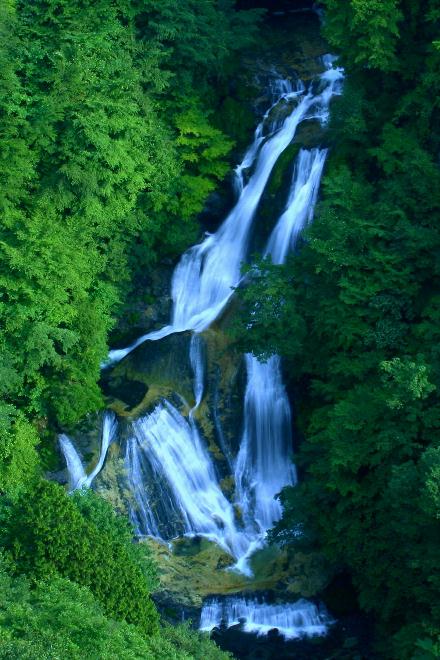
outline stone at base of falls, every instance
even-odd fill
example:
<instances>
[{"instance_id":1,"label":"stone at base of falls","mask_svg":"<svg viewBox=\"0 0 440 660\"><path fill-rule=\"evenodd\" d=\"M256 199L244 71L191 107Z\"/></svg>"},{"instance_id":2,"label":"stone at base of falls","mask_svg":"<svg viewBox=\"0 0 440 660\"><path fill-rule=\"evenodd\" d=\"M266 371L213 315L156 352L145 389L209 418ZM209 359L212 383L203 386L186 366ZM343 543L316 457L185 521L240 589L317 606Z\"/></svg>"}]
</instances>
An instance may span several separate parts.
<instances>
[{"instance_id":1,"label":"stone at base of falls","mask_svg":"<svg viewBox=\"0 0 440 660\"><path fill-rule=\"evenodd\" d=\"M170 548L166 545L149 538L142 541L148 545L158 566L160 578L160 588L155 594L155 599L160 605L176 609L175 620L179 621L179 613L188 608L200 609L204 600L213 594L226 595L242 593L252 594L256 591L263 593L269 592L279 598L295 599L301 597L310 598L323 590L329 579L326 563L318 553L289 553L287 549L269 546L256 552L250 561L254 575L252 579L228 569L232 562L231 557L215 544L203 538L197 537L175 540Z\"/></svg>"}]
</instances>

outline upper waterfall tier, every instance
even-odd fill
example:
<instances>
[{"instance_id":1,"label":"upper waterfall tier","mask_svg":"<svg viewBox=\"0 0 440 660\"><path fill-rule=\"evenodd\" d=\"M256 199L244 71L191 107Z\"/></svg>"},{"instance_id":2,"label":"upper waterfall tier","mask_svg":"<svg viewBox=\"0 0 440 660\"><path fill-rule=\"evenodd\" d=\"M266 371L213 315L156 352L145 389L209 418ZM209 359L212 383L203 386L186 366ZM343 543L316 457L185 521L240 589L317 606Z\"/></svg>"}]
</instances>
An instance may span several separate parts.
<instances>
[{"instance_id":1,"label":"upper waterfall tier","mask_svg":"<svg viewBox=\"0 0 440 660\"><path fill-rule=\"evenodd\" d=\"M295 166L292 184L286 209L279 219L270 237L264 255L270 255L273 263L280 264L284 262L289 251L293 248L298 237L306 224L312 220L321 177L327 153L326 149L300 150Z\"/></svg>"},{"instance_id":2,"label":"upper waterfall tier","mask_svg":"<svg viewBox=\"0 0 440 660\"><path fill-rule=\"evenodd\" d=\"M342 70L332 68L332 58L328 57L323 61L327 69L307 91L301 82L294 89L287 81L279 80L273 91L279 96L272 104L255 132L254 141L246 153L242 162L236 169L237 187L240 193L236 204L216 233L207 236L203 242L194 246L184 253L173 274L172 286L173 311L171 324L142 336L127 348L110 351L107 364L118 361L143 342L147 340L157 340L173 332L188 330L202 332L218 317L228 302L241 278L241 266L247 255L248 241L253 219L271 173L279 157L294 138L297 128L302 121L313 118L326 122L331 98L341 90ZM292 104L290 112L282 121L270 122L270 112L279 102ZM252 172L245 185L242 173L250 168ZM313 173L318 174L320 168L316 165ZM311 201L316 185L312 190Z\"/></svg>"}]
</instances>

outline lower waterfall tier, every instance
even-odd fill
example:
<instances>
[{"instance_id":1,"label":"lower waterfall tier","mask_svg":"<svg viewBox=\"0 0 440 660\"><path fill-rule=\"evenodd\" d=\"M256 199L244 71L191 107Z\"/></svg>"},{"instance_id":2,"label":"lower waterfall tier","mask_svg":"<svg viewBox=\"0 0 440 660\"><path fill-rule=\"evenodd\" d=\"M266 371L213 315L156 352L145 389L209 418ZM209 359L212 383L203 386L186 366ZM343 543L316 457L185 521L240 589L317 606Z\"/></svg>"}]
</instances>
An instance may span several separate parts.
<instances>
[{"instance_id":1,"label":"lower waterfall tier","mask_svg":"<svg viewBox=\"0 0 440 660\"><path fill-rule=\"evenodd\" d=\"M228 628L239 624L245 632L256 633L260 635L266 635L275 628L287 640L299 638L305 636L310 637L325 634L332 621L325 609L303 599L298 600L294 603L272 604L260 602L256 599L236 598L229 597L223 600L211 599L205 603L202 610L199 628L203 631L209 631L224 624Z\"/></svg>"}]
</instances>

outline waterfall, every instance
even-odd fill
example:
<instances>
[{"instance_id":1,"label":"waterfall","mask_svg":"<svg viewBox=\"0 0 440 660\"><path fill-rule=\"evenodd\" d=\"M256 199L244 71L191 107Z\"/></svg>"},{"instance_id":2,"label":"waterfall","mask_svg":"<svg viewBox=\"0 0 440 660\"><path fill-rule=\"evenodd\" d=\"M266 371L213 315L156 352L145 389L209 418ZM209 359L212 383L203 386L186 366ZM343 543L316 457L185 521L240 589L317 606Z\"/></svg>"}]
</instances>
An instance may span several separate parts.
<instances>
[{"instance_id":1,"label":"waterfall","mask_svg":"<svg viewBox=\"0 0 440 660\"><path fill-rule=\"evenodd\" d=\"M222 491L214 463L197 425L197 417L207 385L203 337L199 335L221 314L241 280L241 264L248 256L248 245L255 214L276 162L292 141L301 122L316 119L323 123L328 120L330 99L341 92L343 70L333 67L334 58L326 55L322 60L325 72L306 89L303 83L277 79L271 85L269 106L256 129L252 143L235 171L236 204L217 231L184 253L174 271L171 286L173 305L171 322L161 329L145 334L128 347L109 352L109 363L119 361L145 340L158 340L174 332L192 329L189 358L193 373L194 404L185 417L171 402L164 399L147 415L130 423L125 449L127 483L131 493L130 515L138 534L152 536L165 541L181 536L201 536L213 541L236 560L232 569L252 576L249 562L252 554L264 544L267 531L281 517L282 511L277 495L283 487L296 484L296 473L292 460L291 412L282 377L280 356L274 355L264 362L249 354L245 355L247 379L244 403L244 420L237 457L226 451L226 457L235 481L234 506ZM245 618L244 629L262 634L275 627L287 638L324 633L329 621L328 616L306 601L278 606L242 598L211 600L203 607L201 629L211 629L223 620L230 626ZM262 253L282 265L304 227L312 221L327 149L300 149L296 159L287 203L272 232ZM90 485L102 468L116 428L115 418L108 414L104 419L100 457L93 471L87 476L80 457L67 436L60 436L60 446L66 460L71 490ZM213 421L225 447L220 421L214 409Z\"/></svg>"},{"instance_id":2,"label":"waterfall","mask_svg":"<svg viewBox=\"0 0 440 660\"><path fill-rule=\"evenodd\" d=\"M67 469L69 478L69 491L71 492L82 486L86 480L87 476L80 457L70 439L64 434L59 435L59 442L60 448L65 459Z\"/></svg>"},{"instance_id":3,"label":"waterfall","mask_svg":"<svg viewBox=\"0 0 440 660\"><path fill-rule=\"evenodd\" d=\"M276 628L283 637L288 640L300 638L305 636L309 637L322 635L326 634L329 625L333 622L324 607L319 608L311 602L301 599L294 603L270 604L240 597L229 597L223 600L213 598L204 603L202 610L199 629L203 631L210 631L224 623L227 628L241 624L244 631L264 635Z\"/></svg>"},{"instance_id":4,"label":"waterfall","mask_svg":"<svg viewBox=\"0 0 440 660\"><path fill-rule=\"evenodd\" d=\"M241 265L246 256L249 234L255 213L273 168L279 157L291 142L301 121L316 118L323 122L327 120L329 104L333 95L340 93L341 69L331 69L333 60L327 59L323 62L327 69L319 78L320 90L315 96L311 91L306 92L302 82L294 89L288 81L280 80L272 91L279 96L271 105L255 133L254 140L236 171L236 187L240 194L236 204L216 233L208 235L203 242L192 247L184 253L173 274L171 292L173 303L172 322L162 329L145 334L128 347L110 351L105 367L120 360L146 340L158 340L174 332L192 329L197 332L203 332L219 316L233 294L233 288L239 283ZM294 103L291 112L279 123L269 122L269 134L264 138L264 126L274 108L280 103ZM243 171L253 166L253 171L247 183L243 183Z\"/></svg>"},{"instance_id":5,"label":"waterfall","mask_svg":"<svg viewBox=\"0 0 440 660\"><path fill-rule=\"evenodd\" d=\"M271 256L273 263L280 264L284 262L289 251L293 248L297 238L306 224L312 220L321 177L328 149L318 149L306 150L302 149L299 153L295 167L291 189L286 209L279 219L268 241L265 254Z\"/></svg>"},{"instance_id":6,"label":"waterfall","mask_svg":"<svg viewBox=\"0 0 440 660\"><path fill-rule=\"evenodd\" d=\"M165 401L150 414L132 423L133 436L128 443L127 466L132 489L140 512L133 516L143 527L138 524L142 533L163 537L159 532L161 522L143 495L144 473L141 462L146 460L150 476L160 487L159 498L161 507L166 509L167 519L177 520L180 527L171 531L168 536L187 535L200 535L214 541L227 552L237 559L244 555L249 548L250 540L245 533L237 528L233 507L221 491L209 452L202 442L193 417L185 418L169 402Z\"/></svg>"},{"instance_id":7,"label":"waterfall","mask_svg":"<svg viewBox=\"0 0 440 660\"><path fill-rule=\"evenodd\" d=\"M126 442L125 463L129 487L136 504L134 507L130 502L130 519L134 526L137 536L147 535L156 538L163 539L159 527L159 516L152 506L154 499L151 493L147 490L145 485L148 481L151 475L148 462L144 459L142 450L136 438L131 436ZM168 520L172 520L178 516L177 509L173 502L166 500L166 493L159 491L158 497L162 497L159 503L162 511L166 511Z\"/></svg>"},{"instance_id":8,"label":"waterfall","mask_svg":"<svg viewBox=\"0 0 440 660\"><path fill-rule=\"evenodd\" d=\"M281 516L281 505L275 497L285 485L293 485L296 480L295 470L291 462L291 419L289 402L282 381L279 356L272 356L264 364L248 353L246 357L247 377L244 411L245 425L235 468L235 478L237 493L237 500L246 521L255 520L261 533L265 533Z\"/></svg>"},{"instance_id":9,"label":"waterfall","mask_svg":"<svg viewBox=\"0 0 440 660\"><path fill-rule=\"evenodd\" d=\"M286 486L296 484L296 471L291 462L291 416L289 403L282 380L280 356L273 355L265 363L250 354L246 354L247 381L244 410L245 426L235 466L236 499L249 526L251 519L258 524L261 539L282 515L281 504L275 497ZM270 256L275 264L283 264L288 253L294 246L298 236L306 224L312 220L321 177L327 153L326 149L301 150L296 160L291 187L286 208L276 224L269 238L264 254ZM339 69L335 74L329 69L321 76L321 80L331 80L331 84L320 94L316 117L326 121L328 104L333 93L340 93L335 87L343 75ZM333 60L325 59L324 64L330 68Z\"/></svg>"},{"instance_id":10,"label":"waterfall","mask_svg":"<svg viewBox=\"0 0 440 660\"><path fill-rule=\"evenodd\" d=\"M271 356L265 363L250 354L246 354L247 381L244 410L245 427L235 466L236 500L247 522L253 520L257 523L261 537L281 517L281 505L275 497L283 488L296 482L295 470L291 462L291 419L289 403L282 380L280 359L278 355ZM283 264L290 249L294 247L296 239L306 223L312 220L320 179L328 150L313 149L309 151L300 149L296 162L286 209L277 222L267 243L265 254L270 255L274 263Z\"/></svg>"},{"instance_id":11,"label":"waterfall","mask_svg":"<svg viewBox=\"0 0 440 660\"><path fill-rule=\"evenodd\" d=\"M286 101L296 98L306 90L301 80L295 81L295 88L290 80L275 78L270 82L270 92L272 104L264 114L262 120L258 125L254 134L254 139L251 145L246 152L242 161L234 170L235 177L234 184L238 198L242 194L244 186L243 172L248 169L253 165L259 149L265 138L264 133L265 125L268 121L271 111L282 101ZM270 137L279 126L279 122L269 122L268 134Z\"/></svg>"},{"instance_id":12,"label":"waterfall","mask_svg":"<svg viewBox=\"0 0 440 660\"><path fill-rule=\"evenodd\" d=\"M194 389L195 405L191 412L192 413L197 409L201 402L203 396L204 386L204 374L203 351L203 344L201 336L197 334L193 334L190 344L190 361L194 375Z\"/></svg>"},{"instance_id":13,"label":"waterfall","mask_svg":"<svg viewBox=\"0 0 440 660\"><path fill-rule=\"evenodd\" d=\"M205 384L203 344L199 333L208 327L224 309L241 277L240 267L247 254L248 241L255 213L275 163L292 140L301 121L312 119L327 122L330 99L341 91L342 70L332 68L333 59L325 56L323 63L326 70L306 91L301 82L294 87L289 81L278 80L271 91L272 102L255 132L254 139L236 171L237 203L218 230L184 253L173 274L172 283L173 312L171 323L160 330L146 334L128 348L110 352L110 359L116 362L145 340L157 340L175 331L194 330L190 345L190 361L193 371L194 406L186 418L168 401L164 400L148 415L132 423L132 431L127 443L125 456L128 479L134 498L131 514L139 533L152 535L166 540L181 535L200 535L215 541L236 559L235 568L250 575L249 559L253 552L264 543L266 532L281 517L281 506L276 496L284 486L293 485L297 478L291 460L292 447L290 407L282 379L280 357L275 355L264 363L249 354L245 356L247 379L244 407L244 426L238 454L233 464L236 489L235 501L241 512L241 522L237 521L233 507L222 492L209 451L202 440L195 419L195 413L203 398ZM264 252L276 263L282 264L304 226L311 221L327 153L326 149L301 149L296 160L290 192L285 209L275 225ZM285 104L283 118L273 121L270 114L279 103Z\"/></svg>"},{"instance_id":14,"label":"waterfall","mask_svg":"<svg viewBox=\"0 0 440 660\"><path fill-rule=\"evenodd\" d=\"M249 233L254 215L272 170L280 155L293 139L297 127L312 103L313 97L309 92L300 102L293 111L285 120L281 128L263 144L256 158L255 171L244 188L235 207L216 233L207 237L202 243L193 247L184 254L174 273L172 283L172 296L174 304L172 325L177 329L192 329L200 332L207 328L219 315L229 300L240 279L240 267L246 255Z\"/></svg>"},{"instance_id":15,"label":"waterfall","mask_svg":"<svg viewBox=\"0 0 440 660\"><path fill-rule=\"evenodd\" d=\"M95 467L89 475L87 476L80 457L73 444L69 438L64 434L60 435L59 440L60 448L64 456L69 477L69 486L70 492L80 488L89 488L95 478L101 470L104 464L108 449L115 436L117 425L115 416L113 412L105 412L101 437L101 445L99 458Z\"/></svg>"}]
</instances>

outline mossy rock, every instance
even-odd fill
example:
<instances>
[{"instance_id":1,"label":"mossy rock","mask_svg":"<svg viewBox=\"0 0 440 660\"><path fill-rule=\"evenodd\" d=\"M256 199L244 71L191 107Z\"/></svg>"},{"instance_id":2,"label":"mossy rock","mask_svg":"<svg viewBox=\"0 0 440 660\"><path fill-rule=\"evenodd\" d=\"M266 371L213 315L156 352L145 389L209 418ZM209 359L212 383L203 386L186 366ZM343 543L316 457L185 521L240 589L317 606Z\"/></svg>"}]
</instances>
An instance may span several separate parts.
<instances>
[{"instance_id":1,"label":"mossy rock","mask_svg":"<svg viewBox=\"0 0 440 660\"><path fill-rule=\"evenodd\" d=\"M229 500L232 500L235 488L235 480L233 475L228 475L220 481L220 487L222 491Z\"/></svg>"},{"instance_id":2,"label":"mossy rock","mask_svg":"<svg viewBox=\"0 0 440 660\"><path fill-rule=\"evenodd\" d=\"M178 395L188 402L189 407L194 405L193 386L193 376L189 356L189 344L191 336L190 331L172 334L162 339L155 341L146 341L128 355L112 368L107 369L103 374L101 385L109 406L116 410L119 415L123 416L136 417L151 411L162 398L171 398L173 394Z\"/></svg>"},{"instance_id":3,"label":"mossy rock","mask_svg":"<svg viewBox=\"0 0 440 660\"><path fill-rule=\"evenodd\" d=\"M231 570L234 560L214 543L202 538L175 540L171 548L151 539L143 541L148 544L157 563L160 581L160 586L155 595L156 600L168 603L174 603L179 606L200 608L204 599L210 595L251 594L258 592L271 592L274 598L310 597L320 592L328 582L327 567L322 557L316 553L307 554L303 553L291 554L285 549L281 549L276 546L268 546L256 552L251 560L251 567L254 573L253 577L248 577Z\"/></svg>"},{"instance_id":4,"label":"mossy rock","mask_svg":"<svg viewBox=\"0 0 440 660\"><path fill-rule=\"evenodd\" d=\"M206 346L207 362L207 372L206 405L209 411L209 416L212 426L212 439L215 444L230 462L237 453L243 425L243 400L246 384L246 376L243 356L234 350L231 341L222 328L227 324L227 318L223 317L219 323L211 328L203 334Z\"/></svg>"},{"instance_id":5,"label":"mossy rock","mask_svg":"<svg viewBox=\"0 0 440 660\"><path fill-rule=\"evenodd\" d=\"M96 479L94 487L99 494L110 503L117 513L129 517L129 503L134 504L134 498L127 485L125 464L123 455L121 453L121 447L120 443L114 443L109 448L104 467Z\"/></svg>"},{"instance_id":6,"label":"mossy rock","mask_svg":"<svg viewBox=\"0 0 440 660\"><path fill-rule=\"evenodd\" d=\"M177 555L167 546L151 539L147 539L143 542L147 543L157 564L160 582L160 586L155 595L155 599L161 602L168 603L172 602L180 606L200 608L204 599L213 592L226 593L236 593L246 588L250 582L246 577L226 569L233 563L231 557L215 544L204 539L192 541L198 552L189 553L187 545L183 552L182 540L177 541Z\"/></svg>"},{"instance_id":7,"label":"mossy rock","mask_svg":"<svg viewBox=\"0 0 440 660\"><path fill-rule=\"evenodd\" d=\"M266 198L270 198L270 201L273 205L273 199L276 197L288 197L282 194L284 190L288 192L290 185L294 166L296 158L301 147L301 144L293 142L283 152L278 159L274 167L267 186L264 196ZM281 203L285 206L285 199Z\"/></svg>"},{"instance_id":8,"label":"mossy rock","mask_svg":"<svg viewBox=\"0 0 440 660\"><path fill-rule=\"evenodd\" d=\"M288 15L272 19L269 24L271 29L267 30L266 47L280 69L294 70L302 80L306 81L321 72L319 58L328 52L328 45L322 36L319 18L313 12L306 12Z\"/></svg>"}]
</instances>

